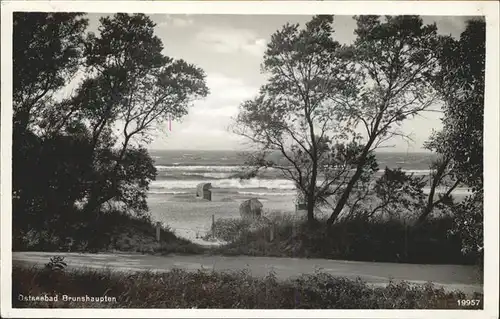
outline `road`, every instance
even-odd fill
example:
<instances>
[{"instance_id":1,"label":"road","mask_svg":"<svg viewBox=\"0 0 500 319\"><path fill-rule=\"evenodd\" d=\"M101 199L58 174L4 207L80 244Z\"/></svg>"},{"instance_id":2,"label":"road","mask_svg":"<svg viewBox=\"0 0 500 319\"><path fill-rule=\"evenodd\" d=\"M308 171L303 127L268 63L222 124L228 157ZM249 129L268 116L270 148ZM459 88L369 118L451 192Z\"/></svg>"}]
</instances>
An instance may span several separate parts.
<instances>
[{"instance_id":1,"label":"road","mask_svg":"<svg viewBox=\"0 0 500 319\"><path fill-rule=\"evenodd\" d=\"M230 271L248 269L254 277L266 276L273 269L279 279L293 278L302 274L310 274L318 270L337 276L354 279L359 277L370 284L379 285L387 284L390 280L399 281L403 280L413 283L424 283L429 281L448 290L460 290L468 294L474 292L483 292L483 286L478 278L475 268L471 266L455 265L432 265L362 262L334 260L238 256L227 257L223 256L196 255L184 256L175 255L169 256L159 256L124 253L112 254L108 253L92 254L69 253L29 252L12 252L13 264L34 265L44 266L53 255L64 256L69 267L84 268L108 268L115 271L139 271L143 270L160 271L167 271L177 267L191 271L202 269L221 271Z\"/></svg>"}]
</instances>

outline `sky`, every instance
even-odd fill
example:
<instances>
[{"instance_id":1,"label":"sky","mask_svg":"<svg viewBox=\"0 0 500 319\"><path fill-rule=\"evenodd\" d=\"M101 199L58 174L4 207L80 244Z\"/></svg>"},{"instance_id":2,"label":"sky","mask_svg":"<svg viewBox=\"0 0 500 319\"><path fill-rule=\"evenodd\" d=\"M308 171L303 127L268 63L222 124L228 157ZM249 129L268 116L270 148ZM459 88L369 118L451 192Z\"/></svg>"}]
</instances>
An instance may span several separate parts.
<instances>
[{"instance_id":1,"label":"sky","mask_svg":"<svg viewBox=\"0 0 500 319\"><path fill-rule=\"evenodd\" d=\"M174 58L181 58L202 68L207 76L206 81L211 93L206 98L195 102L181 122L171 122L171 131L164 129L153 140L148 149L241 150L248 147L242 138L230 132L229 127L237 113L240 103L255 96L260 86L265 84L265 76L261 74L260 67L266 46L272 34L288 22L302 25L311 19L312 16L268 15L178 15L154 14L150 16L157 25L155 32L162 41L165 48L163 53ZM409 144L398 137L387 144L395 146L389 151L419 152L433 130L441 128L440 113L425 113L418 118L407 120L401 128L412 137L413 143ZM436 22L439 33L458 37L464 28L467 17L422 17L425 23ZM341 43L348 44L354 40L355 21L349 16L335 16L334 23L335 39ZM89 31L97 31L99 14L89 14Z\"/></svg>"}]
</instances>

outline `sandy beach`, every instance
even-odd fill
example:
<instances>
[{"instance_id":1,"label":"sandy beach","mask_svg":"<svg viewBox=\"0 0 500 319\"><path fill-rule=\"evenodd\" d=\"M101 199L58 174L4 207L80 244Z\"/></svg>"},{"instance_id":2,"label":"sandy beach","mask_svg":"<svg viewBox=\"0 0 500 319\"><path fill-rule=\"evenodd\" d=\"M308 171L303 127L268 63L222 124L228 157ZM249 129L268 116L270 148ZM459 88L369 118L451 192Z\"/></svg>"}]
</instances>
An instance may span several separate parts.
<instances>
[{"instance_id":1,"label":"sandy beach","mask_svg":"<svg viewBox=\"0 0 500 319\"><path fill-rule=\"evenodd\" d=\"M215 219L224 218L240 218L239 207L242 201L252 198L252 196L239 195L223 193L216 190L212 191L212 201L204 200L196 197L195 190L191 193L185 194L150 194L148 200L151 216L155 220L170 226L176 234L180 236L201 244L210 244L200 239L204 235L210 230L213 214ZM293 196L264 196L258 198L264 204L264 216L275 213L294 212L295 207Z\"/></svg>"}]
</instances>

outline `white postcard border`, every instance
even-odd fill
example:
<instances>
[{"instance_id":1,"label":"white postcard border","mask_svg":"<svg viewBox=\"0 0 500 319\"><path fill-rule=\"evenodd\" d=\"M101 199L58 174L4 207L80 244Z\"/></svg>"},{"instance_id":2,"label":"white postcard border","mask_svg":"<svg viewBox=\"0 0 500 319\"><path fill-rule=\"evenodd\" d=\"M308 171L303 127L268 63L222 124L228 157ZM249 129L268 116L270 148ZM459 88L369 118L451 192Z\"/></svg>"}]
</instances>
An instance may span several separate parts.
<instances>
[{"instance_id":1,"label":"white postcard border","mask_svg":"<svg viewBox=\"0 0 500 319\"><path fill-rule=\"evenodd\" d=\"M380 318L393 317L416 318L468 318L472 315L476 318L498 318L499 282L499 254L498 230L499 222L499 82L499 4L495 1L315 1L260 1L256 2L250 1L112 1L1 1L1 28L2 41L1 52L2 59L1 90L1 214L1 317L67 317L108 318L112 317L159 318L165 317L186 318L190 317L209 318L231 317L260 318L264 317L275 318L291 317L312 318L329 318L333 317L354 318ZM12 120L12 11L71 11L105 13L115 13L118 7L120 12L186 14L317 14L321 13L338 15L369 14L391 15L406 14L453 16L466 15L485 15L487 24L485 105L484 122L485 131L484 142L485 228L484 232L485 250L484 310L280 310L247 310L229 309L225 310L213 309L206 310L192 309L187 310L177 309L13 309L11 304L12 238L11 176Z\"/></svg>"}]
</instances>

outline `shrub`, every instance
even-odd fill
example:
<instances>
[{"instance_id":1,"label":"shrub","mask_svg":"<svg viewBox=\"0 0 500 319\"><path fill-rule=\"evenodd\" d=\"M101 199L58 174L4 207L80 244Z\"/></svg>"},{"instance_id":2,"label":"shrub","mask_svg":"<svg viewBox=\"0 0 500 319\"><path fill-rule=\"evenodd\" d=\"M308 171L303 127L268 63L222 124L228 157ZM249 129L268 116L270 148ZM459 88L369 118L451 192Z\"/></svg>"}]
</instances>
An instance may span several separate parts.
<instances>
[{"instance_id":1,"label":"shrub","mask_svg":"<svg viewBox=\"0 0 500 319\"><path fill-rule=\"evenodd\" d=\"M229 219L217 219L214 223L212 230L203 238L207 240L212 239L217 239L225 241L232 241L239 237L242 232L250 230L251 221L234 218Z\"/></svg>"},{"instance_id":2,"label":"shrub","mask_svg":"<svg viewBox=\"0 0 500 319\"><path fill-rule=\"evenodd\" d=\"M22 251L30 250L53 251L71 251L88 252L111 251L124 251L148 253L202 253L204 249L188 240L177 237L168 226L162 226L160 232L160 242L156 242L156 226L148 216L135 216L116 210L100 213L98 219L91 223L71 223L67 225L67 230L63 232L38 230L33 229L26 233L19 233L13 243L13 250Z\"/></svg>"},{"instance_id":3,"label":"shrub","mask_svg":"<svg viewBox=\"0 0 500 319\"><path fill-rule=\"evenodd\" d=\"M97 270L77 270L66 272L50 277L50 273L34 268L26 268L15 266L13 270L13 307L62 307L66 308L93 307L136 308L212 308L265 309L374 309L457 308L456 299L465 298L465 294L460 292L447 292L430 284L420 285L411 285L405 282L391 283L386 287L373 287L360 280L352 280L334 277L323 272L288 280L278 280L272 272L264 278L252 278L247 271L230 272L224 273L209 271L189 272L177 269L163 273L142 272L126 273ZM63 293L70 296L99 296L116 297L116 302L92 303L61 301ZM44 294L59 295L59 302L26 302L18 300L17 295L28 293L33 296ZM483 299L482 294L474 294L473 299Z\"/></svg>"},{"instance_id":4,"label":"shrub","mask_svg":"<svg viewBox=\"0 0 500 319\"><path fill-rule=\"evenodd\" d=\"M237 220L231 220L232 229L242 229L238 232L234 231L230 242L216 249L215 252L231 255L249 255L295 257L341 259L365 261L421 263L444 263L473 264L475 256L470 255L463 255L461 249L461 238L457 235L450 235L447 231L453 227L453 220L450 216L437 219L431 219L417 228L410 228L397 219L373 221L360 218L341 220L328 228L324 220L312 225L303 220L292 217L281 217L273 219L256 230L250 231L243 220L239 226ZM270 240L271 226L274 230L274 241Z\"/></svg>"}]
</instances>

